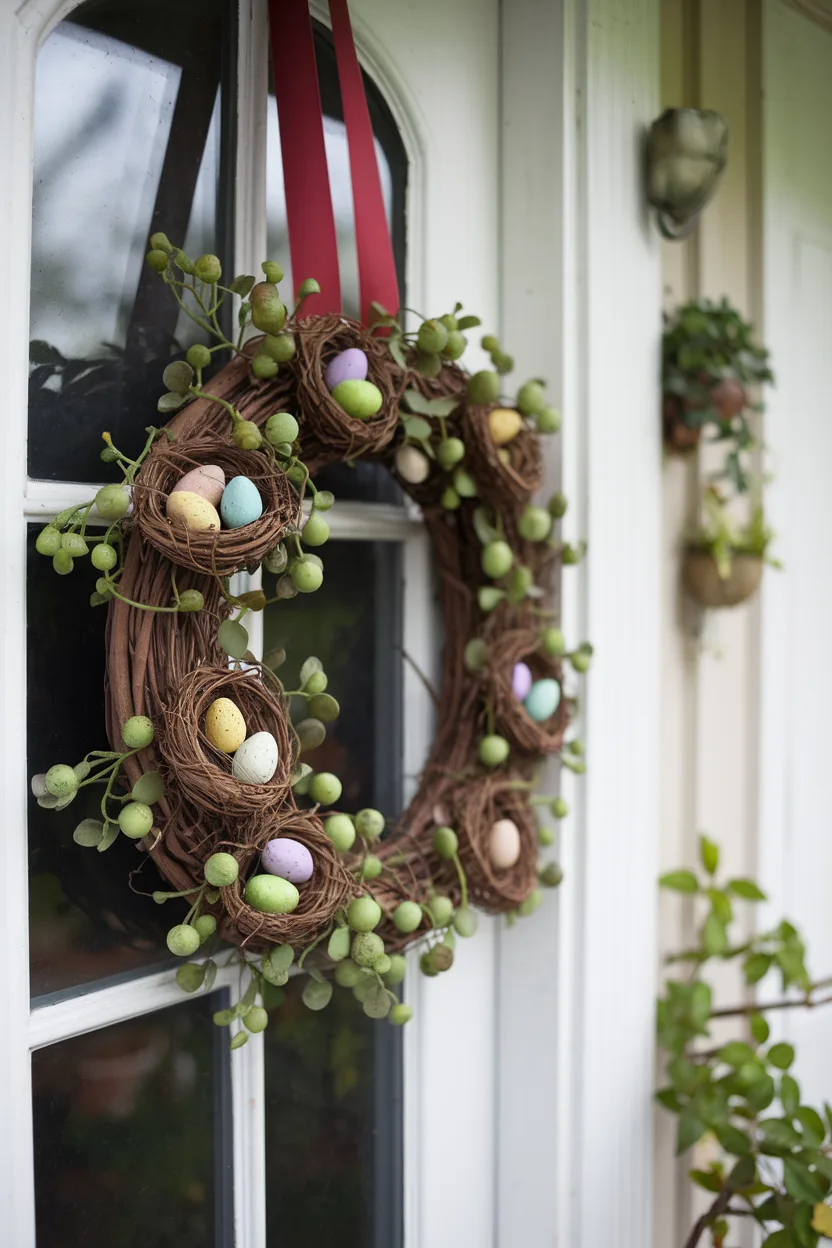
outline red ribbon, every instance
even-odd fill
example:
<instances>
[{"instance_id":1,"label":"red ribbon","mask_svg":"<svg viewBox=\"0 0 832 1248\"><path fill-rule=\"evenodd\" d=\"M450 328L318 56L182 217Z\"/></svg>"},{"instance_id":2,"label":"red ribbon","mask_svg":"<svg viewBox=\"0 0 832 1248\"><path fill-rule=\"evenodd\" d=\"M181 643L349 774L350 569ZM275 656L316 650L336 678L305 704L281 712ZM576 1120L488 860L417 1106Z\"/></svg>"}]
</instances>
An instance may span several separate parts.
<instances>
[{"instance_id":1,"label":"red ribbon","mask_svg":"<svg viewBox=\"0 0 832 1248\"><path fill-rule=\"evenodd\" d=\"M329 5L350 159L362 318L367 324L373 319L369 304L375 300L393 314L399 309L398 282L390 232L387 221L372 127L360 68L352 33L347 0L329 0Z\"/></svg>"},{"instance_id":2,"label":"red ribbon","mask_svg":"<svg viewBox=\"0 0 832 1248\"><path fill-rule=\"evenodd\" d=\"M336 232L326 158L322 112L308 0L270 0L269 5L274 84L279 118L289 238L293 277L296 289L305 278L316 277L322 293L311 297L304 303L304 314L338 312L342 309Z\"/></svg>"}]
</instances>

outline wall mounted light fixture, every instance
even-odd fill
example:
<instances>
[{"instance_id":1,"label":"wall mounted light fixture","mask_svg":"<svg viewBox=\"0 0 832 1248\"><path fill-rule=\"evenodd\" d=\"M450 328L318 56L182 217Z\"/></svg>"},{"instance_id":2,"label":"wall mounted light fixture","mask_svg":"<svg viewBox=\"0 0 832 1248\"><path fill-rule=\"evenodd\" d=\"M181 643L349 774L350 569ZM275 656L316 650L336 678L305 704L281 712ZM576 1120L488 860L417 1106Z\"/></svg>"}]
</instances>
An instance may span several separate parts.
<instances>
[{"instance_id":1,"label":"wall mounted light fixture","mask_svg":"<svg viewBox=\"0 0 832 1248\"><path fill-rule=\"evenodd\" d=\"M647 200L657 210L658 229L666 239L682 240L690 231L698 215L714 194L727 162L728 126L724 117L715 111L685 108L666 110L651 126L647 141Z\"/></svg>"}]
</instances>

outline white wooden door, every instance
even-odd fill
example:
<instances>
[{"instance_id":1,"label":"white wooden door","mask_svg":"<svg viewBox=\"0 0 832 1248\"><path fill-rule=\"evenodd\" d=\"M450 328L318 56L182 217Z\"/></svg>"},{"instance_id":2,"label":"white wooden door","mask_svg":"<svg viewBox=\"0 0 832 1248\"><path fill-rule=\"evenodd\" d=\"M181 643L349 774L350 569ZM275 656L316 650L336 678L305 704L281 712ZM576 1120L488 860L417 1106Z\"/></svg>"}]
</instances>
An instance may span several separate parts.
<instances>
[{"instance_id":1,"label":"white wooden door","mask_svg":"<svg viewBox=\"0 0 832 1248\"><path fill-rule=\"evenodd\" d=\"M767 402L766 434L776 479L769 493L770 517L785 570L765 577L763 612L761 799L761 876L771 895L770 917L785 914L798 924L808 940L810 973L826 977L832 967L832 910L828 902L832 871L829 780L832 608L832 492L828 481L832 454L832 153L827 123L832 111L832 9L827 5L790 5L770 0L765 5L764 115L765 339L772 352L776 383ZM807 1104L832 1098L829 1052L832 1045L832 1014L795 1011L781 1024L798 1049L798 1067ZM825 9L829 16L825 26L808 15Z\"/></svg>"}]
</instances>

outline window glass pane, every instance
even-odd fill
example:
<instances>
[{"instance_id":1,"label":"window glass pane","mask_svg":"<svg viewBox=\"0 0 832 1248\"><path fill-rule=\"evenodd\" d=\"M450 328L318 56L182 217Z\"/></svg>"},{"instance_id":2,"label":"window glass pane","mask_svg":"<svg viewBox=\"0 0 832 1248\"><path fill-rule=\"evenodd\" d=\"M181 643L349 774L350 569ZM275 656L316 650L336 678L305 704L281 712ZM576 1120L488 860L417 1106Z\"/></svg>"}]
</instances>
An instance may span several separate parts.
<instances>
[{"instance_id":1,"label":"window glass pane","mask_svg":"<svg viewBox=\"0 0 832 1248\"><path fill-rule=\"evenodd\" d=\"M223 1142L229 1138L227 1037L211 1024L211 1011L217 1007L217 995L53 1045L32 1054L37 1248L220 1248L233 1242L230 1217L231 1160Z\"/></svg>"},{"instance_id":2,"label":"window glass pane","mask_svg":"<svg viewBox=\"0 0 832 1248\"><path fill-rule=\"evenodd\" d=\"M99 435L105 428L126 451L139 450L161 389L161 362L193 340L193 323L177 314L175 302L143 262L150 231L163 228L192 255L224 248L230 216L218 198L219 186L233 186L220 167L223 148L223 99L229 97L229 0L184 0L176 5L99 0L82 6L50 34L37 59L32 272L29 472L34 478L100 480Z\"/></svg>"},{"instance_id":3,"label":"window glass pane","mask_svg":"<svg viewBox=\"0 0 832 1248\"><path fill-rule=\"evenodd\" d=\"M32 995L37 996L170 959L163 940L171 919L144 894L160 886L158 873L148 856L137 851L135 844L120 836L105 854L74 844L71 832L84 817L100 817L100 786L86 786L64 811L42 810L30 794L29 824L30 890L30 971ZM89 608L95 574L88 561L79 562L71 576L57 577L49 559L36 554L33 542L41 526L30 526L28 565L28 711L27 730L29 775L42 772L55 762L77 763L90 749L108 749L104 717L104 688L106 608Z\"/></svg>"},{"instance_id":4,"label":"window glass pane","mask_svg":"<svg viewBox=\"0 0 832 1248\"><path fill-rule=\"evenodd\" d=\"M316 24L315 45L323 111L326 151L338 243L343 311L358 318L360 308L352 190L348 149L334 51L329 31ZM389 108L373 82L365 74L364 81L376 142L376 151L399 276L399 289L404 293L405 211L408 158ZM275 99L271 91L268 110L267 209L267 237L269 256L280 261L286 273L287 290L294 291L301 280L314 274L292 274L289 250L279 127ZM332 464L315 478L321 488L331 489L337 497L370 501L400 502L402 497L395 482L381 465L365 463L352 467Z\"/></svg>"}]
</instances>

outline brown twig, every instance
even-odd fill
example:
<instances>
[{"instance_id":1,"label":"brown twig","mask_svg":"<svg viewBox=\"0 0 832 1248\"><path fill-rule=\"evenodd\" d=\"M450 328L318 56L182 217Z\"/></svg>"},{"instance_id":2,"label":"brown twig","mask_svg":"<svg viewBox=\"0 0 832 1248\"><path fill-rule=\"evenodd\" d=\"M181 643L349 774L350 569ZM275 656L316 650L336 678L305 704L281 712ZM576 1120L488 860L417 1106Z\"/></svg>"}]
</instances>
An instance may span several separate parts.
<instances>
[{"instance_id":1,"label":"brown twig","mask_svg":"<svg viewBox=\"0 0 832 1248\"><path fill-rule=\"evenodd\" d=\"M716 1198L709 1210L702 1214L693 1227L685 1243L684 1248L696 1248L700 1241L702 1236L707 1229L719 1216L728 1211L733 1193L726 1187Z\"/></svg>"},{"instance_id":2,"label":"brown twig","mask_svg":"<svg viewBox=\"0 0 832 1248\"><path fill-rule=\"evenodd\" d=\"M766 1003L752 1003L744 1006L728 1007L712 1011L710 1018L723 1018L735 1016L746 1016L752 1014L792 1008L815 1008L832 1002L832 995L816 1000L812 1000L808 997L804 999L789 999Z\"/></svg>"}]
</instances>

